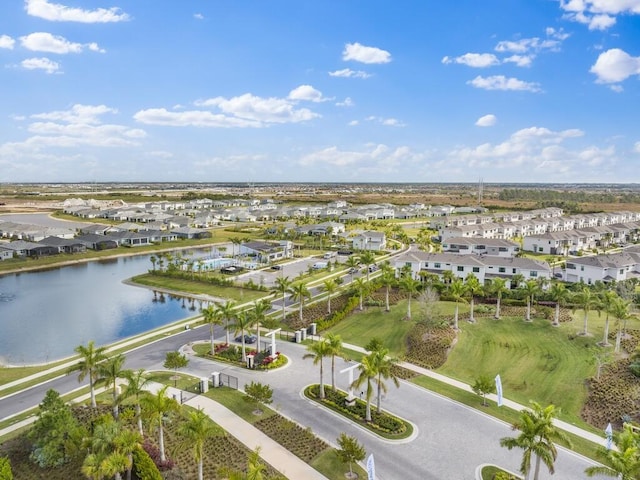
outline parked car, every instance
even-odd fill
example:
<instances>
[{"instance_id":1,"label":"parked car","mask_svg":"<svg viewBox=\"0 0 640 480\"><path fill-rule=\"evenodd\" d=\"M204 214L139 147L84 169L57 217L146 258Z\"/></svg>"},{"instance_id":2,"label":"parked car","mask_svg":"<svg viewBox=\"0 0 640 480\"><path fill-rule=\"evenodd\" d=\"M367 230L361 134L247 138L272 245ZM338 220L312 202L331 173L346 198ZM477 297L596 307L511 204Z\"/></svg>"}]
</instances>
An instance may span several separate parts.
<instances>
[{"instance_id":1,"label":"parked car","mask_svg":"<svg viewBox=\"0 0 640 480\"><path fill-rule=\"evenodd\" d=\"M244 340L245 344L251 344L256 343L257 339L258 338L254 335L245 334L244 336ZM236 343L237 342L242 342L242 335L240 335L235 338Z\"/></svg>"},{"instance_id":2,"label":"parked car","mask_svg":"<svg viewBox=\"0 0 640 480\"><path fill-rule=\"evenodd\" d=\"M280 265L275 265L271 266L271 269L276 270L281 270L282 268L282 266Z\"/></svg>"}]
</instances>

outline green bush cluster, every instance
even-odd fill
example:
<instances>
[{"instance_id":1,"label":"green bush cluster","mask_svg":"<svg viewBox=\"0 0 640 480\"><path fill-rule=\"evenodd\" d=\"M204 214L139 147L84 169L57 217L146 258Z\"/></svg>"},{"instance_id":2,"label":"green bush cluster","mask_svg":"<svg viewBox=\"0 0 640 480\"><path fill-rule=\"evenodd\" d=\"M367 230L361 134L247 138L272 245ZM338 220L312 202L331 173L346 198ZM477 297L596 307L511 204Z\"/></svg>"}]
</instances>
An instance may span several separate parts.
<instances>
[{"instance_id":1,"label":"green bush cluster","mask_svg":"<svg viewBox=\"0 0 640 480\"><path fill-rule=\"evenodd\" d=\"M158 270L151 270L148 272L154 275L185 280L193 280L217 286L234 286L234 281L230 278L224 278L217 276L205 276L199 275L194 279L194 273L176 269L164 271Z\"/></svg>"},{"instance_id":2,"label":"green bush cluster","mask_svg":"<svg viewBox=\"0 0 640 480\"><path fill-rule=\"evenodd\" d=\"M317 323L317 327L318 331L323 331L328 329L334 326L343 320L350 315L353 310L359 305L359 298L356 296L350 297L344 308L340 310L335 312L329 317L321 320Z\"/></svg>"},{"instance_id":3,"label":"green bush cluster","mask_svg":"<svg viewBox=\"0 0 640 480\"><path fill-rule=\"evenodd\" d=\"M353 406L347 406L346 401L347 393L329 388L325 388L325 399L319 400L319 385L315 384L308 388L308 394L335 410L340 412L347 416L359 421L364 422L366 417L366 403L361 400L356 400ZM391 435L400 435L406 432L407 426L403 421L385 412L378 413L374 407L371 412L371 423L367 424L372 428L384 432Z\"/></svg>"},{"instance_id":4,"label":"green bush cluster","mask_svg":"<svg viewBox=\"0 0 640 480\"><path fill-rule=\"evenodd\" d=\"M133 453L133 457L134 471L138 478L148 480L162 480L162 476L159 470L147 452L142 448L137 448Z\"/></svg>"}]
</instances>

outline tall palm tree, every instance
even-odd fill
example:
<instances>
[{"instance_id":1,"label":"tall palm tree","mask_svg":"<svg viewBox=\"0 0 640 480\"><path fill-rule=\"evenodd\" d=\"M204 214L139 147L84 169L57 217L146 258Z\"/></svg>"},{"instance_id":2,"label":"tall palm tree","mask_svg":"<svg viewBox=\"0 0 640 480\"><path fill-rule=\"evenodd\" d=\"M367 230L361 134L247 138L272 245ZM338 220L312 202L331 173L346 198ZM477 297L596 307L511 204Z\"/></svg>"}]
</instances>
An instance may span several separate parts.
<instances>
[{"instance_id":1,"label":"tall palm tree","mask_svg":"<svg viewBox=\"0 0 640 480\"><path fill-rule=\"evenodd\" d=\"M338 286L334 279L328 279L323 281L321 288L321 290L327 293L327 312L330 316L331 312L331 302L332 294L336 292Z\"/></svg>"},{"instance_id":2,"label":"tall palm tree","mask_svg":"<svg viewBox=\"0 0 640 480\"><path fill-rule=\"evenodd\" d=\"M256 326L256 337L259 348L260 342L260 327L266 318L266 314L267 314L271 307L271 301L264 299L262 300L257 300L253 302L253 308L250 312L251 319L251 323Z\"/></svg>"},{"instance_id":3,"label":"tall palm tree","mask_svg":"<svg viewBox=\"0 0 640 480\"><path fill-rule=\"evenodd\" d=\"M365 295L369 288L369 284L361 277L354 280L352 284L359 296L359 310L362 311L363 309L363 299Z\"/></svg>"},{"instance_id":4,"label":"tall palm tree","mask_svg":"<svg viewBox=\"0 0 640 480\"><path fill-rule=\"evenodd\" d=\"M303 320L303 311L305 299L306 299L311 297L311 293L308 289L304 283L301 282L291 287L291 297L295 302L299 302L299 320L302 324Z\"/></svg>"},{"instance_id":5,"label":"tall palm tree","mask_svg":"<svg viewBox=\"0 0 640 480\"><path fill-rule=\"evenodd\" d=\"M74 350L81 357L78 363L70 368L68 373L79 371L78 382L83 381L85 377L89 377L89 382L91 401L91 406L96 409L95 389L94 389L96 381L99 379L98 364L106 359L106 347L102 347L96 348L93 340L90 340L86 346L82 345L77 346Z\"/></svg>"},{"instance_id":6,"label":"tall palm tree","mask_svg":"<svg viewBox=\"0 0 640 480\"><path fill-rule=\"evenodd\" d=\"M623 327L631 316L629 310L630 302L625 300L621 298L617 298L619 299L612 305L611 313L616 320L616 331L615 354L620 352L621 343L623 332Z\"/></svg>"},{"instance_id":7,"label":"tall palm tree","mask_svg":"<svg viewBox=\"0 0 640 480\"><path fill-rule=\"evenodd\" d=\"M477 277L473 273L469 273L465 279L465 288L466 292L470 297L470 311L469 322L475 323L474 312L474 303L476 295L481 295L484 290Z\"/></svg>"},{"instance_id":8,"label":"tall palm tree","mask_svg":"<svg viewBox=\"0 0 640 480\"><path fill-rule=\"evenodd\" d=\"M246 363L246 350L245 333L247 329L251 326L252 322L252 317L250 311L244 310L236 314L235 319L231 326L234 328L234 335L240 333L241 337L242 351L242 361Z\"/></svg>"},{"instance_id":9,"label":"tall palm tree","mask_svg":"<svg viewBox=\"0 0 640 480\"><path fill-rule=\"evenodd\" d=\"M600 303L606 313L603 337L601 344L604 347L610 345L608 340L609 328L609 317L615 303L619 297L614 291L610 290L606 290L601 292L599 296Z\"/></svg>"},{"instance_id":10,"label":"tall palm tree","mask_svg":"<svg viewBox=\"0 0 640 480\"><path fill-rule=\"evenodd\" d=\"M286 295L291 293L291 288L293 284L293 280L290 280L289 277L278 277L275 281L275 287L272 291L273 294L280 294L282 298L282 320L284 323L286 316Z\"/></svg>"},{"instance_id":11,"label":"tall palm tree","mask_svg":"<svg viewBox=\"0 0 640 480\"><path fill-rule=\"evenodd\" d=\"M177 401L167 395L168 386L164 386L154 394L151 394L140 399L144 412L152 426L157 426L158 430L158 444L160 452L160 458L162 462L166 461L164 438L164 421L165 417L178 412L180 407Z\"/></svg>"},{"instance_id":12,"label":"tall palm tree","mask_svg":"<svg viewBox=\"0 0 640 480\"><path fill-rule=\"evenodd\" d=\"M584 311L583 324L583 331L580 333L585 336L588 335L588 315L591 309L592 309L596 306L597 298L593 294L590 288L584 285L581 290L575 295L574 300L578 305L580 309Z\"/></svg>"},{"instance_id":13,"label":"tall palm tree","mask_svg":"<svg viewBox=\"0 0 640 480\"><path fill-rule=\"evenodd\" d=\"M536 295L539 291L539 287L538 283L534 280L530 280L522 284L520 288L523 290L526 296L527 300L527 307L526 312L525 321L530 322L532 321L531 316L531 307Z\"/></svg>"},{"instance_id":14,"label":"tall palm tree","mask_svg":"<svg viewBox=\"0 0 640 480\"><path fill-rule=\"evenodd\" d=\"M220 303L214 302L215 309L220 316L225 322L226 340L227 346L230 342L230 337L229 328L231 323L235 316L235 308L237 307L237 303L233 301L229 300L224 303Z\"/></svg>"},{"instance_id":15,"label":"tall palm tree","mask_svg":"<svg viewBox=\"0 0 640 480\"><path fill-rule=\"evenodd\" d=\"M313 359L313 365L320 365L320 377L319 398L324 400L325 396L323 370L323 359L331 354L329 344L325 338L313 343L306 348L308 352L303 357L304 359L311 358Z\"/></svg>"},{"instance_id":16,"label":"tall palm tree","mask_svg":"<svg viewBox=\"0 0 640 480\"><path fill-rule=\"evenodd\" d=\"M225 322L219 310L216 309L212 304L207 307L202 309L201 312L203 315L204 321L209 325L210 335L210 341L211 355L214 356L215 355L214 330L216 325L221 325Z\"/></svg>"},{"instance_id":17,"label":"tall palm tree","mask_svg":"<svg viewBox=\"0 0 640 480\"><path fill-rule=\"evenodd\" d=\"M375 382L377 387L377 412L380 413L381 409L381 395L383 391L387 393L387 388L383 380L391 379L397 389L399 385L398 377L395 375L393 367L397 364L397 360L393 358L389 357L389 349L384 347L375 350L371 354L374 362L377 375Z\"/></svg>"},{"instance_id":18,"label":"tall palm tree","mask_svg":"<svg viewBox=\"0 0 640 480\"><path fill-rule=\"evenodd\" d=\"M457 330L459 329L458 325L459 315L459 302L464 301L465 287L461 279L458 278L449 285L448 294L455 301L454 324L454 329Z\"/></svg>"},{"instance_id":19,"label":"tall palm tree","mask_svg":"<svg viewBox=\"0 0 640 480\"><path fill-rule=\"evenodd\" d=\"M406 316L407 320L411 320L412 316L411 311L411 301L414 294L417 293L420 283L418 280L416 280L409 275L402 277L399 281L399 285L401 289L407 294L408 299L407 310L407 314Z\"/></svg>"},{"instance_id":20,"label":"tall palm tree","mask_svg":"<svg viewBox=\"0 0 640 480\"><path fill-rule=\"evenodd\" d=\"M520 412L520 419L512 425L512 430L520 430L520 434L516 437L505 437L500 440L500 445L510 450L514 448L520 448L524 450L520 471L525 475L525 480L530 478L532 455L536 458L533 480L538 480L541 462L544 462L550 473L554 474L554 463L557 457L557 450L554 442L561 441L571 444L565 433L554 426L553 419L557 411L553 404L543 408L539 403L531 401L531 410L526 409Z\"/></svg>"},{"instance_id":21,"label":"tall palm tree","mask_svg":"<svg viewBox=\"0 0 640 480\"><path fill-rule=\"evenodd\" d=\"M148 395L148 391L145 388L149 381L145 376L145 369L141 369L134 371L128 370L125 376L127 382L122 393L123 398L135 397L135 408L139 434L144 435L143 429L140 400L141 396Z\"/></svg>"},{"instance_id":22,"label":"tall palm tree","mask_svg":"<svg viewBox=\"0 0 640 480\"><path fill-rule=\"evenodd\" d=\"M569 294L564 284L559 282L554 282L549 290L549 294L552 299L555 303L555 311L554 315L553 326L559 326L560 307L568 297Z\"/></svg>"},{"instance_id":23,"label":"tall palm tree","mask_svg":"<svg viewBox=\"0 0 640 480\"><path fill-rule=\"evenodd\" d=\"M385 287L385 311L388 312L390 311L390 304L389 300L390 290L392 286L396 284L395 272L393 268L387 260L381 266L382 274L379 278L382 286Z\"/></svg>"},{"instance_id":24,"label":"tall palm tree","mask_svg":"<svg viewBox=\"0 0 640 480\"><path fill-rule=\"evenodd\" d=\"M366 388L365 397L366 401L365 420L367 422L371 422L371 400L373 393L373 383L377 376L378 375L377 364L375 357L375 352L373 352L368 355L363 357L358 367L360 374L356 380L352 383L354 388L359 388L366 383Z\"/></svg>"},{"instance_id":25,"label":"tall palm tree","mask_svg":"<svg viewBox=\"0 0 640 480\"><path fill-rule=\"evenodd\" d=\"M625 424L622 431L613 434L613 443L616 448L606 449L602 447L599 451L600 456L604 458L606 465L588 467L584 472L590 477L597 475L604 475L610 477L614 477L621 480L635 480L640 478L640 438L631 425Z\"/></svg>"},{"instance_id":26,"label":"tall palm tree","mask_svg":"<svg viewBox=\"0 0 640 480\"><path fill-rule=\"evenodd\" d=\"M133 463L133 453L142 446L143 437L139 432L126 428L122 428L114 439L115 451L123 455L126 455L127 460L126 464L127 476L127 480L131 480Z\"/></svg>"},{"instance_id":27,"label":"tall palm tree","mask_svg":"<svg viewBox=\"0 0 640 480\"><path fill-rule=\"evenodd\" d=\"M118 405L119 403L117 381L120 378L126 378L130 370L123 369L126 358L121 352L98 364L97 368L102 381L107 388L112 387L113 413L114 418L117 419L119 410Z\"/></svg>"},{"instance_id":28,"label":"tall palm tree","mask_svg":"<svg viewBox=\"0 0 640 480\"><path fill-rule=\"evenodd\" d=\"M178 448L191 448L193 457L197 464L198 470L198 480L203 480L203 470L204 448L206 442L219 433L219 429L202 409L188 411L185 420L180 426L178 432L183 441Z\"/></svg>"},{"instance_id":29,"label":"tall palm tree","mask_svg":"<svg viewBox=\"0 0 640 480\"><path fill-rule=\"evenodd\" d=\"M361 264L365 265L366 269L366 279L368 283L370 279L370 271L369 266L375 264L375 256L373 252L366 250L368 251L363 251L359 256Z\"/></svg>"},{"instance_id":30,"label":"tall palm tree","mask_svg":"<svg viewBox=\"0 0 640 480\"><path fill-rule=\"evenodd\" d=\"M492 280L490 286L491 292L496 295L497 299L495 315L495 319L500 320L500 315L501 303L503 294L508 290L506 286L506 280L501 278L496 278Z\"/></svg>"},{"instance_id":31,"label":"tall palm tree","mask_svg":"<svg viewBox=\"0 0 640 480\"><path fill-rule=\"evenodd\" d=\"M524 277L523 275L518 273L511 276L511 289L515 289L519 288L524 281Z\"/></svg>"},{"instance_id":32,"label":"tall palm tree","mask_svg":"<svg viewBox=\"0 0 640 480\"><path fill-rule=\"evenodd\" d=\"M332 388L335 392L336 389L335 368L335 358L343 355L344 351L341 336L333 333L328 333L326 339L328 349L328 353L331 357L331 368Z\"/></svg>"}]
</instances>

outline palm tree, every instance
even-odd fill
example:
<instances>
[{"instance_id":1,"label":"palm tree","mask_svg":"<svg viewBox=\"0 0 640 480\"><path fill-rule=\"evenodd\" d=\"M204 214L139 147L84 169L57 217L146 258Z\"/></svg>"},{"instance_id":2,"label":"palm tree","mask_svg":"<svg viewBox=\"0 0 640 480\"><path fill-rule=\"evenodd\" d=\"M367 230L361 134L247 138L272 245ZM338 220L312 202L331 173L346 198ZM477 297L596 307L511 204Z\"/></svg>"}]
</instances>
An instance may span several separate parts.
<instances>
[{"instance_id":1,"label":"palm tree","mask_svg":"<svg viewBox=\"0 0 640 480\"><path fill-rule=\"evenodd\" d=\"M492 280L490 287L492 293L496 295L497 299L495 317L495 319L500 319L500 314L501 302L503 294L508 290L506 286L506 280L501 278L496 278Z\"/></svg>"},{"instance_id":2,"label":"palm tree","mask_svg":"<svg viewBox=\"0 0 640 480\"><path fill-rule=\"evenodd\" d=\"M307 288L305 284L300 282L291 288L291 297L294 301L299 302L299 319L302 324L303 320L303 312L304 304L304 300L311 297L311 292Z\"/></svg>"},{"instance_id":3,"label":"palm tree","mask_svg":"<svg viewBox=\"0 0 640 480\"><path fill-rule=\"evenodd\" d=\"M366 269L366 279L368 283L370 279L370 271L369 266L375 264L375 255L370 251L363 251L359 256L361 264L365 265Z\"/></svg>"},{"instance_id":4,"label":"palm tree","mask_svg":"<svg viewBox=\"0 0 640 480\"><path fill-rule=\"evenodd\" d=\"M112 388L113 410L113 415L116 420L118 417L118 393L117 382L118 378L126 378L130 371L123 368L126 359L124 355L120 353L98 364L97 368L102 381L108 389L110 385Z\"/></svg>"},{"instance_id":5,"label":"palm tree","mask_svg":"<svg viewBox=\"0 0 640 480\"><path fill-rule=\"evenodd\" d=\"M140 449L143 439L142 434L136 431L126 428L122 428L114 439L114 444L116 452L126 456L127 460L126 464L127 476L127 480L131 480L133 461L133 454L139 447Z\"/></svg>"},{"instance_id":6,"label":"palm tree","mask_svg":"<svg viewBox=\"0 0 640 480\"><path fill-rule=\"evenodd\" d=\"M330 316L331 312L331 297L333 293L337 290L338 286L334 279L328 279L323 281L323 285L321 286L321 290L327 293L327 312Z\"/></svg>"},{"instance_id":7,"label":"palm tree","mask_svg":"<svg viewBox=\"0 0 640 480\"><path fill-rule=\"evenodd\" d=\"M196 461L198 468L198 480L203 480L203 469L204 447L205 443L211 438L219 433L219 429L202 409L188 411L185 420L180 426L178 432L183 440L179 448L191 448L194 460Z\"/></svg>"},{"instance_id":8,"label":"palm tree","mask_svg":"<svg viewBox=\"0 0 640 480\"><path fill-rule=\"evenodd\" d=\"M545 463L550 473L554 474L554 463L557 457L557 450L554 442L561 441L571 444L564 432L556 428L553 424L553 418L557 412L554 404L543 408L539 403L531 401L531 410L524 410L520 412L520 419L512 425L512 430L520 430L520 434L516 437L505 437L500 440L500 445L510 450L514 448L520 448L524 450L520 471L525 475L525 480L529 480L532 456L536 456L535 468L533 480L538 480L541 462Z\"/></svg>"},{"instance_id":9,"label":"palm tree","mask_svg":"<svg viewBox=\"0 0 640 480\"><path fill-rule=\"evenodd\" d=\"M252 318L250 312L247 310L236 313L237 314L234 321L231 326L234 328L234 335L241 334L242 354L242 361L246 363L246 352L245 331L251 326L252 322Z\"/></svg>"},{"instance_id":10,"label":"palm tree","mask_svg":"<svg viewBox=\"0 0 640 480\"><path fill-rule=\"evenodd\" d=\"M615 303L619 297L614 291L606 290L599 295L600 303L606 313L604 329L603 338L601 345L605 347L610 345L608 341L609 327L609 316L613 307Z\"/></svg>"},{"instance_id":11,"label":"palm tree","mask_svg":"<svg viewBox=\"0 0 640 480\"><path fill-rule=\"evenodd\" d=\"M330 333L326 335L326 340L328 349L328 353L331 357L331 368L332 388L335 392L336 389L335 370L335 357L343 355L343 348L342 341L340 335Z\"/></svg>"},{"instance_id":12,"label":"palm tree","mask_svg":"<svg viewBox=\"0 0 640 480\"><path fill-rule=\"evenodd\" d=\"M360 262L357 256L349 256L345 263L345 266L349 267L350 271L351 278L350 281L353 281L353 274L357 269Z\"/></svg>"},{"instance_id":13,"label":"palm tree","mask_svg":"<svg viewBox=\"0 0 640 480\"><path fill-rule=\"evenodd\" d=\"M590 288L584 285L579 293L575 295L574 300L584 312L583 325L583 330L580 335L588 336L588 315L591 309L595 307L597 300L592 293Z\"/></svg>"},{"instance_id":14,"label":"palm tree","mask_svg":"<svg viewBox=\"0 0 640 480\"><path fill-rule=\"evenodd\" d=\"M150 424L158 427L158 433L160 456L161 461L166 461L164 438L164 418L179 411L180 407L176 400L167 396L167 392L168 386L165 385L154 394L147 395L140 399L145 414L149 420Z\"/></svg>"},{"instance_id":15,"label":"palm tree","mask_svg":"<svg viewBox=\"0 0 640 480\"><path fill-rule=\"evenodd\" d=\"M371 398L373 394L373 382L376 378L378 374L377 366L377 362L375 358L375 352L373 352L368 355L363 357L358 367L360 374L356 380L352 383L354 388L360 388L365 382L367 386L365 396L366 401L365 422L371 422Z\"/></svg>"},{"instance_id":16,"label":"palm tree","mask_svg":"<svg viewBox=\"0 0 640 480\"><path fill-rule=\"evenodd\" d=\"M474 312L474 299L476 295L480 295L483 291L483 288L478 279L473 273L469 273L465 279L465 288L466 292L470 297L470 311L469 322L475 323Z\"/></svg>"},{"instance_id":17,"label":"palm tree","mask_svg":"<svg viewBox=\"0 0 640 480\"><path fill-rule=\"evenodd\" d=\"M366 292L368 291L369 285L366 280L361 277L356 279L352 283L354 288L359 296L359 310L362 311L363 309L363 299Z\"/></svg>"},{"instance_id":18,"label":"palm tree","mask_svg":"<svg viewBox=\"0 0 640 480\"><path fill-rule=\"evenodd\" d=\"M420 283L418 280L416 280L409 275L402 277L399 281L399 285L402 290L407 293L408 298L407 311L407 320L411 320L411 302L413 294L417 293Z\"/></svg>"},{"instance_id":19,"label":"palm tree","mask_svg":"<svg viewBox=\"0 0 640 480\"><path fill-rule=\"evenodd\" d=\"M155 255L151 255L149 258L152 264L152 272L155 272L156 268L156 263L158 260L156 256Z\"/></svg>"},{"instance_id":20,"label":"palm tree","mask_svg":"<svg viewBox=\"0 0 640 480\"><path fill-rule=\"evenodd\" d=\"M568 297L568 292L565 287L564 283L554 282L549 290L549 294L551 298L555 303L555 310L554 317L553 326L558 326L559 322L560 308L562 304Z\"/></svg>"},{"instance_id":21,"label":"palm tree","mask_svg":"<svg viewBox=\"0 0 640 480\"><path fill-rule=\"evenodd\" d=\"M516 289L520 287L520 286L524 281L524 277L523 275L518 273L511 276L511 289Z\"/></svg>"},{"instance_id":22,"label":"palm tree","mask_svg":"<svg viewBox=\"0 0 640 480\"><path fill-rule=\"evenodd\" d=\"M443 283L447 284L451 284L453 281L455 276L452 270L446 270L442 272Z\"/></svg>"},{"instance_id":23,"label":"palm tree","mask_svg":"<svg viewBox=\"0 0 640 480\"><path fill-rule=\"evenodd\" d=\"M226 344L228 345L230 342L229 326L235 315L235 308L237 307L237 303L233 301L229 300L224 303L215 303L215 309L224 321L225 322L226 338Z\"/></svg>"},{"instance_id":24,"label":"palm tree","mask_svg":"<svg viewBox=\"0 0 640 480\"><path fill-rule=\"evenodd\" d=\"M601 448L598 453L604 458L607 465L588 467L584 472L590 477L597 475L604 475L610 477L614 477L621 480L635 480L640 478L640 438L631 425L625 424L622 431L613 435L613 443L616 448L607 449Z\"/></svg>"},{"instance_id":25,"label":"palm tree","mask_svg":"<svg viewBox=\"0 0 640 480\"><path fill-rule=\"evenodd\" d=\"M243 240L241 237L240 237L234 236L236 237L230 237L229 240L232 244L232 257L235 257L236 255L235 250L235 246L237 245L241 245Z\"/></svg>"},{"instance_id":26,"label":"palm tree","mask_svg":"<svg viewBox=\"0 0 640 480\"><path fill-rule=\"evenodd\" d=\"M307 347L308 353L303 356L303 359L312 358L314 366L320 364L320 377L319 398L324 400L325 396L323 374L323 359L331 354L329 343L326 339L322 339L313 343Z\"/></svg>"},{"instance_id":27,"label":"palm tree","mask_svg":"<svg viewBox=\"0 0 640 480\"><path fill-rule=\"evenodd\" d=\"M282 297L282 320L284 323L286 316L286 295L291 292L291 288L294 282L288 278L290 277L278 277L275 281L275 287L272 293L275 294L280 294Z\"/></svg>"},{"instance_id":28,"label":"palm tree","mask_svg":"<svg viewBox=\"0 0 640 480\"><path fill-rule=\"evenodd\" d=\"M629 310L630 302L625 300L619 297L613 304L611 309L611 313L617 321L616 323L617 327L616 335L615 350L614 348L615 353L619 353L620 351L621 342L623 330L623 326L626 322L631 316Z\"/></svg>"},{"instance_id":29,"label":"palm tree","mask_svg":"<svg viewBox=\"0 0 640 480\"><path fill-rule=\"evenodd\" d=\"M454 329L457 330L459 329L458 325L459 313L459 301L465 301L464 296L465 291L465 287L461 279L458 278L449 285L449 289L448 294L455 302L454 325Z\"/></svg>"},{"instance_id":30,"label":"palm tree","mask_svg":"<svg viewBox=\"0 0 640 480\"><path fill-rule=\"evenodd\" d=\"M211 355L214 356L215 354L214 329L216 325L221 325L225 322L220 312L220 310L216 309L213 305L209 305L209 306L201 310L204 319L207 324L209 324L210 332L210 337Z\"/></svg>"},{"instance_id":31,"label":"palm tree","mask_svg":"<svg viewBox=\"0 0 640 480\"><path fill-rule=\"evenodd\" d=\"M77 346L74 351L81 356L81 357L78 363L69 369L68 373L79 371L78 382L83 381L85 377L89 377L89 383L91 399L91 407L96 408L96 403L94 387L97 380L99 379L98 364L106 359L106 347L102 347L96 348L93 340L88 342L87 346L81 345Z\"/></svg>"},{"instance_id":32,"label":"palm tree","mask_svg":"<svg viewBox=\"0 0 640 480\"><path fill-rule=\"evenodd\" d=\"M123 398L135 397L135 408L139 434L144 435L143 429L140 400L141 396L148 395L148 391L145 388L149 381L145 376L145 369L140 369L136 371L128 370L125 376L127 383L122 394Z\"/></svg>"},{"instance_id":33,"label":"palm tree","mask_svg":"<svg viewBox=\"0 0 640 480\"><path fill-rule=\"evenodd\" d=\"M95 480L103 480L105 475L103 465L103 459L101 455L90 453L85 459L83 463L81 468L81 472L90 479Z\"/></svg>"},{"instance_id":34,"label":"palm tree","mask_svg":"<svg viewBox=\"0 0 640 480\"><path fill-rule=\"evenodd\" d=\"M534 300L535 296L539 291L538 283L534 280L529 280L523 284L520 288L524 291L527 298L527 305L525 321L531 322L531 306Z\"/></svg>"},{"instance_id":35,"label":"palm tree","mask_svg":"<svg viewBox=\"0 0 640 480\"><path fill-rule=\"evenodd\" d=\"M391 287L396 283L395 272L387 260L381 265L382 274L379 278L381 283L385 288L385 311L389 313L390 309L389 296Z\"/></svg>"},{"instance_id":36,"label":"palm tree","mask_svg":"<svg viewBox=\"0 0 640 480\"><path fill-rule=\"evenodd\" d=\"M267 312L271 309L271 304L269 300L264 299L262 300L253 302L253 310L250 311L251 320L252 324L256 326L256 337L259 348L260 342L260 327L262 323L265 320Z\"/></svg>"},{"instance_id":37,"label":"palm tree","mask_svg":"<svg viewBox=\"0 0 640 480\"><path fill-rule=\"evenodd\" d=\"M377 373L376 381L377 391L377 412L380 413L381 409L381 392L387 392L387 388L383 381L386 380L391 379L396 387L397 389L399 385L398 377L395 375L393 367L397 364L397 360L389 357L389 348L382 347L372 352L372 359L374 362Z\"/></svg>"}]
</instances>

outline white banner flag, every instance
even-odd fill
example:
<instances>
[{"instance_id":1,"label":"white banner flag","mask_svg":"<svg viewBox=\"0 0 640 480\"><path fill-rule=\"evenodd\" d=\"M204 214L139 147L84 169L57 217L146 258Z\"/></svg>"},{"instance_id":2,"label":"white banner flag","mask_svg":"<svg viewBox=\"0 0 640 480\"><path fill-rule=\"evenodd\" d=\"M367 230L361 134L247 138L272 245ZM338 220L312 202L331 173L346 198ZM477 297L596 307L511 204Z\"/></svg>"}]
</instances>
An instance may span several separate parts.
<instances>
[{"instance_id":1,"label":"white banner flag","mask_svg":"<svg viewBox=\"0 0 640 480\"><path fill-rule=\"evenodd\" d=\"M502 393L502 385L500 376L498 373L495 378L496 389L497 395L497 404L499 407L502 406L503 402Z\"/></svg>"},{"instance_id":2,"label":"white banner flag","mask_svg":"<svg viewBox=\"0 0 640 480\"><path fill-rule=\"evenodd\" d=\"M366 467L367 467L368 480L375 480L375 467L373 453L372 455L371 453L367 459Z\"/></svg>"},{"instance_id":3,"label":"white banner flag","mask_svg":"<svg viewBox=\"0 0 640 480\"><path fill-rule=\"evenodd\" d=\"M608 424L605 430L606 438L606 446L607 450L611 450L612 448L613 432L611 423L608 423Z\"/></svg>"}]
</instances>

